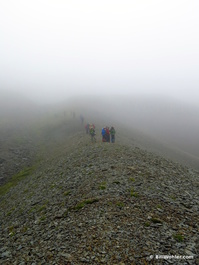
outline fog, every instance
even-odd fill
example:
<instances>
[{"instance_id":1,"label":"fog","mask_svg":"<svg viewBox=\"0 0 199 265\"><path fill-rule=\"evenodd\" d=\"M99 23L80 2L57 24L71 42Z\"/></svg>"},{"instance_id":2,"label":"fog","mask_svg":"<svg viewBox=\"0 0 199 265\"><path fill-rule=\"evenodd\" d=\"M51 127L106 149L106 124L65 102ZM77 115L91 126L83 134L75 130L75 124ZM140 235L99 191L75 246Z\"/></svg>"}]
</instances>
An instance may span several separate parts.
<instances>
[{"instance_id":1,"label":"fog","mask_svg":"<svg viewBox=\"0 0 199 265\"><path fill-rule=\"evenodd\" d=\"M199 4L197 0L190 1L186 0L165 1L161 0L125 1L103 1L98 2L89 0L83 1L59 1L45 0L41 1L9 0L0 2L0 88L12 92L21 92L36 102L44 103L57 102L75 95L104 95L108 96L124 94L132 96L137 95L160 95L173 97L196 104L198 96L199 48L199 37L198 33L199 23L198 13L199 9Z\"/></svg>"},{"instance_id":2,"label":"fog","mask_svg":"<svg viewBox=\"0 0 199 265\"><path fill-rule=\"evenodd\" d=\"M59 1L45 0L41 1L9 0L0 3L0 110L0 125L11 124L18 125L29 120L33 121L43 113L63 112L66 107L88 116L89 112L99 118L136 130L191 156L198 161L199 153L199 108L198 104L199 92L198 86L199 82L199 36L198 32L199 24L199 4L197 0L189 1L185 0L165 1L161 0L123 1Z\"/></svg>"}]
</instances>

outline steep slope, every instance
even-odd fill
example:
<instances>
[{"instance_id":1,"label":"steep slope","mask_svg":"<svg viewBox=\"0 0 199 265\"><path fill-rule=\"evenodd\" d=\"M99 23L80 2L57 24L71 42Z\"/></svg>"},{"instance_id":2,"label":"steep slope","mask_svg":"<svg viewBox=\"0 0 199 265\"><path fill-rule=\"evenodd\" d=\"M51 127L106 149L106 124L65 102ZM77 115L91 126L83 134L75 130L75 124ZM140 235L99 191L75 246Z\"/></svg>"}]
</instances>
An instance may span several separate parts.
<instances>
[{"instance_id":1,"label":"steep slope","mask_svg":"<svg viewBox=\"0 0 199 265\"><path fill-rule=\"evenodd\" d=\"M141 149L135 146L127 146L118 135L116 144L101 143L99 134L96 143L91 143L90 138L82 131L77 130L75 134L71 135L59 146L50 148L51 152L46 153L46 158L17 185L1 197L0 230L0 255L2 264L170 264L198 264L199 245L198 236L199 204L198 187L199 173L186 167ZM154 255L187 255L187 260L174 258L170 260L156 260Z\"/></svg>"}]
</instances>

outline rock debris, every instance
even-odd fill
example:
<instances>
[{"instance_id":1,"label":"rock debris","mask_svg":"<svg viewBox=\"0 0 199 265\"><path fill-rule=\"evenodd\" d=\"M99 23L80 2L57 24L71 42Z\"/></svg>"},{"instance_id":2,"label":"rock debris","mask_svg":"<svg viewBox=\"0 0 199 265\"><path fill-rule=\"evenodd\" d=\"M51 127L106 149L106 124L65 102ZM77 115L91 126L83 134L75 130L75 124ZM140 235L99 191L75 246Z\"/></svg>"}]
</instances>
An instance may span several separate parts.
<instances>
[{"instance_id":1,"label":"rock debris","mask_svg":"<svg viewBox=\"0 0 199 265\"><path fill-rule=\"evenodd\" d=\"M137 264L199 264L199 172L136 147L130 147L121 143L112 144L99 142L91 143L89 138L83 133L76 133L58 152L49 154L37 167L32 173L1 197L0 208L0 264L24 265L69 264L67 265L90 264L130 265ZM156 255L185 256L190 258L184 259L155 259Z\"/></svg>"}]
</instances>

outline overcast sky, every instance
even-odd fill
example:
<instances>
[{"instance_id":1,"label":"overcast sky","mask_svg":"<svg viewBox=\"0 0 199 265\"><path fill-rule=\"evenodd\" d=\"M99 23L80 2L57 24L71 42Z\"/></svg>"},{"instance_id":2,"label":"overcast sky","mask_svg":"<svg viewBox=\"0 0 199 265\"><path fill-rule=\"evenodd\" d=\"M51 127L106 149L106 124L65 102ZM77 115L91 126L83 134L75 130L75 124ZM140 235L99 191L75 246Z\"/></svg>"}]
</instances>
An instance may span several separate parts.
<instances>
[{"instance_id":1,"label":"overcast sky","mask_svg":"<svg viewBox=\"0 0 199 265\"><path fill-rule=\"evenodd\" d=\"M199 0L128 0L122 1L114 0L83 0L70 1L66 0L0 0L0 89L23 91L35 100L60 100L64 97L79 94L115 94L146 93L165 94L176 97L195 100L199 98Z\"/></svg>"}]
</instances>

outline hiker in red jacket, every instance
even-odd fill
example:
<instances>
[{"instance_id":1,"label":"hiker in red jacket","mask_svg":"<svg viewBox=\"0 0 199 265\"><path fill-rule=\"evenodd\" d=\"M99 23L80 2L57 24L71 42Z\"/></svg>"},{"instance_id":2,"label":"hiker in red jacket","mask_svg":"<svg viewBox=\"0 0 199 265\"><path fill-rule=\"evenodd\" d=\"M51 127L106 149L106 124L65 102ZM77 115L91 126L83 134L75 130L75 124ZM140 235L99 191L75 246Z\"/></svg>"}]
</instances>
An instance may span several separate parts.
<instances>
[{"instance_id":1,"label":"hiker in red jacket","mask_svg":"<svg viewBox=\"0 0 199 265\"><path fill-rule=\"evenodd\" d=\"M85 126L86 134L90 133L89 132L89 124L86 124Z\"/></svg>"},{"instance_id":2,"label":"hiker in red jacket","mask_svg":"<svg viewBox=\"0 0 199 265\"><path fill-rule=\"evenodd\" d=\"M106 142L110 142L110 134L109 127L106 127Z\"/></svg>"}]
</instances>

